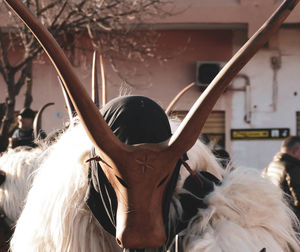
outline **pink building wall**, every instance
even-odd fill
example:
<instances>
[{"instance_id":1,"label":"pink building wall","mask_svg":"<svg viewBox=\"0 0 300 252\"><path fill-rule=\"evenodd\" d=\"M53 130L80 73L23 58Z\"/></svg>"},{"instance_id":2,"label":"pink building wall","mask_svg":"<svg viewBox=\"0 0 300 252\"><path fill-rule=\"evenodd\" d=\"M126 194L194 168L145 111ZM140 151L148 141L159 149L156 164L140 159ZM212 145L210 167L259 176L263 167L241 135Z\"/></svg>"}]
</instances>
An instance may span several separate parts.
<instances>
[{"instance_id":1,"label":"pink building wall","mask_svg":"<svg viewBox=\"0 0 300 252\"><path fill-rule=\"evenodd\" d=\"M145 64L133 64L123 63L118 66L135 85L131 87L123 83L105 61L108 84L108 98L110 99L121 94L135 94L148 96L156 101L165 108L175 95L184 87L195 79L195 63L199 60L210 60L225 61L229 59L257 29L279 5L283 1L275 0L175 0L173 5L168 10L179 11L177 15L162 19L148 21L162 33L159 49L159 53L165 56L178 55L166 61L160 61L148 60L150 67ZM298 99L299 89L299 73L300 65L299 40L300 6L299 4L277 34L271 40L269 47L263 48L240 72L249 76L251 84L251 123L246 123L243 119L245 115L245 94L241 92L226 91L213 109L226 111L225 117L226 147L239 165L262 169L271 159L274 153L279 149L280 141L230 141L230 128L289 127L292 134L296 134L296 112L300 110ZM33 91L34 99L32 106L35 110L46 103L54 101L55 105L49 108L45 113L44 127L47 132L57 128L61 128L67 119L62 95L57 80L55 71L47 59L42 59L36 61L34 65L34 87ZM272 84L274 73L270 66L270 59L273 55L282 59L282 65L278 72L278 102L276 111L271 111L272 97ZM75 68L88 91L90 88L91 70L91 53L86 56L80 57L80 68ZM188 110L201 93L198 88L194 87L180 101L176 107L177 110ZM9 27L6 11L0 5L0 25ZM4 98L4 83L0 77L0 103ZM17 109L21 108L24 99L21 93L17 101ZM234 81L233 86L238 87L245 85L242 79Z\"/></svg>"},{"instance_id":2,"label":"pink building wall","mask_svg":"<svg viewBox=\"0 0 300 252\"><path fill-rule=\"evenodd\" d=\"M135 94L147 96L156 100L164 109L178 92L191 82L195 80L196 74L196 62L200 60L226 61L232 56L232 38L233 34L231 30L226 30L178 31L170 30L160 32L160 39L158 45L158 55L165 57L169 57L168 61L155 59L151 59L144 63L134 64L128 61L118 65L119 69L133 86L126 85L112 69L107 60L105 61L108 95L108 100L123 94ZM55 102L54 106L48 108L45 112L45 118L43 126L48 132L61 127L67 119L64 102L60 87L57 80L57 75L54 69L45 55L39 57L34 61L33 72L33 99L32 108L37 110L47 102ZM76 56L82 59L80 62L80 66L75 69L86 88L90 93L92 52L85 55L80 55ZM188 110L197 99L201 93L199 88L195 87L182 98L176 109L183 110ZM24 99L24 90L21 90L21 94L17 98L16 110L22 109ZM0 82L0 89L4 91L6 88L2 79ZM5 96L5 92L1 92L0 97L0 102L4 101Z\"/></svg>"}]
</instances>

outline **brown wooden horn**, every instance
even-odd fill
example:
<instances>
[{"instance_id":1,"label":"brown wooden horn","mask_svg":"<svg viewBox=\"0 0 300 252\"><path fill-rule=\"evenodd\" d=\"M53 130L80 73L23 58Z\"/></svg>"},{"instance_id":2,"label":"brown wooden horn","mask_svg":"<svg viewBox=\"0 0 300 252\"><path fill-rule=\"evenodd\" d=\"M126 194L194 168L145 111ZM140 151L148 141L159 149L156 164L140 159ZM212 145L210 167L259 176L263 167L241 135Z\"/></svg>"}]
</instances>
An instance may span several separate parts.
<instances>
[{"instance_id":1,"label":"brown wooden horn","mask_svg":"<svg viewBox=\"0 0 300 252\"><path fill-rule=\"evenodd\" d=\"M101 53L99 57L100 65L101 77L102 93L102 106L104 106L107 102L107 87L105 71L104 67L103 58L102 54Z\"/></svg>"},{"instance_id":2,"label":"brown wooden horn","mask_svg":"<svg viewBox=\"0 0 300 252\"><path fill-rule=\"evenodd\" d=\"M68 94L64 86L62 81L58 75L58 80L62 90L63 94L67 109L68 115L70 122L70 124L73 124L73 120L76 113L76 111L69 96L68 95Z\"/></svg>"},{"instance_id":3,"label":"brown wooden horn","mask_svg":"<svg viewBox=\"0 0 300 252\"><path fill-rule=\"evenodd\" d=\"M113 159L120 157L120 151L126 152L131 150L130 146L125 145L114 135L101 115L97 107L93 102L78 78L77 77L70 63L66 57L63 51L59 46L53 37L22 3L20 1L12 0L4 0L9 6L30 29L40 43L51 60L57 71L74 105L79 116L80 117L88 135L93 142L99 149L100 152Z\"/></svg>"},{"instance_id":4,"label":"brown wooden horn","mask_svg":"<svg viewBox=\"0 0 300 252\"><path fill-rule=\"evenodd\" d=\"M170 103L166 109L165 112L168 116L170 115L174 107L181 97L189 90L194 86L195 86L195 82L193 82L191 83L180 91L174 98Z\"/></svg>"},{"instance_id":5,"label":"brown wooden horn","mask_svg":"<svg viewBox=\"0 0 300 252\"><path fill-rule=\"evenodd\" d=\"M298 4L299 0L285 0L280 6L272 15L261 27L222 69L212 82L197 100L175 133L171 138L169 142L169 148L178 153L183 153L190 149L197 139L203 127L206 120L217 101L226 88L237 74L246 64L251 58L268 40L288 16L297 4Z\"/></svg>"},{"instance_id":6,"label":"brown wooden horn","mask_svg":"<svg viewBox=\"0 0 300 252\"><path fill-rule=\"evenodd\" d=\"M43 106L38 112L35 116L33 123L33 128L34 138L37 139L39 135L40 131L42 127L41 124L42 126L42 115L45 109L49 106L51 106L55 104L52 102L50 103L48 103Z\"/></svg>"},{"instance_id":7,"label":"brown wooden horn","mask_svg":"<svg viewBox=\"0 0 300 252\"><path fill-rule=\"evenodd\" d=\"M98 82L98 73L97 68L98 70L97 57L97 53L95 50L93 54L92 72L92 83L91 87L92 95L92 99L93 101L97 107L98 108L100 108L99 94L98 91L99 87Z\"/></svg>"}]
</instances>

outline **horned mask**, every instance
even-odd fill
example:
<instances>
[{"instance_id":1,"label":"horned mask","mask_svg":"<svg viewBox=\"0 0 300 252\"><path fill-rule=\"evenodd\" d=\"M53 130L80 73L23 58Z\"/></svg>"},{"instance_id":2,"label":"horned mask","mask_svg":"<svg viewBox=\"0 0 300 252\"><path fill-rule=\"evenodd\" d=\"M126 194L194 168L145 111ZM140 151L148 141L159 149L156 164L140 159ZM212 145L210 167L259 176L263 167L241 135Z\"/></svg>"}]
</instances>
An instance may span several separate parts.
<instances>
[{"instance_id":1,"label":"horned mask","mask_svg":"<svg viewBox=\"0 0 300 252\"><path fill-rule=\"evenodd\" d=\"M278 29L280 25L300 0L286 0L260 29L237 53L224 67L195 103L175 133L167 139L158 143L125 144L116 137L103 118L80 82L63 52L49 32L37 21L19 0L4 0L27 25L35 35L52 61L70 96L78 114L88 134L94 145L104 172L116 192L118 203L116 218L116 240L122 248L153 248L162 246L166 238L162 215L162 203L165 190L178 161L186 151L190 149L196 141L207 118L217 100L236 75L249 60L266 42L271 35Z\"/></svg>"}]
</instances>

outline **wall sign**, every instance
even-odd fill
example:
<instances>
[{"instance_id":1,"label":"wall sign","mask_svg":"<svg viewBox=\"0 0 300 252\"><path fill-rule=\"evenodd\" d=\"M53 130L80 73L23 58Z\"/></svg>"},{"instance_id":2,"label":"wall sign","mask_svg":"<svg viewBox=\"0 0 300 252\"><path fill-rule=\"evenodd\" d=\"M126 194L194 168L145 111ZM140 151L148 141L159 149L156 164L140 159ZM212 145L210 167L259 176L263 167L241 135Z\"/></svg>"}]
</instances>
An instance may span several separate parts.
<instances>
[{"instance_id":1,"label":"wall sign","mask_svg":"<svg viewBox=\"0 0 300 252\"><path fill-rule=\"evenodd\" d=\"M231 129L231 140L280 140L285 138L289 136L290 134L290 129L288 128L264 128L262 129Z\"/></svg>"}]
</instances>

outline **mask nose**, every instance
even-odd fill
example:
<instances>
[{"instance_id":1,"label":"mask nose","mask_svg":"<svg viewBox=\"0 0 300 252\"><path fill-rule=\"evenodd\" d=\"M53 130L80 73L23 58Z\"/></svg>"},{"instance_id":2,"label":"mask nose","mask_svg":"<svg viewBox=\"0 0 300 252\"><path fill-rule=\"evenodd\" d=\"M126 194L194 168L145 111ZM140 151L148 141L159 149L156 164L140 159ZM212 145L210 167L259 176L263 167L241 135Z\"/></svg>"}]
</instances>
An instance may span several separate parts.
<instances>
[{"instance_id":1,"label":"mask nose","mask_svg":"<svg viewBox=\"0 0 300 252\"><path fill-rule=\"evenodd\" d=\"M136 233L134 230L126 229L124 232L119 235L118 234L116 239L118 244L121 248L125 248L130 249L128 248L136 249L133 251L138 251L144 248L157 248L161 247L164 243L166 239L166 237L165 232L156 232L155 228L151 233L145 234L140 228ZM126 250L124 251L128 251L130 250Z\"/></svg>"},{"instance_id":2,"label":"mask nose","mask_svg":"<svg viewBox=\"0 0 300 252\"><path fill-rule=\"evenodd\" d=\"M135 249L154 248L158 248L162 246L166 240L166 236L164 227L162 217L161 215L150 215L147 212L142 214L134 212L135 213L121 213L117 214L116 240L120 248Z\"/></svg>"}]
</instances>

